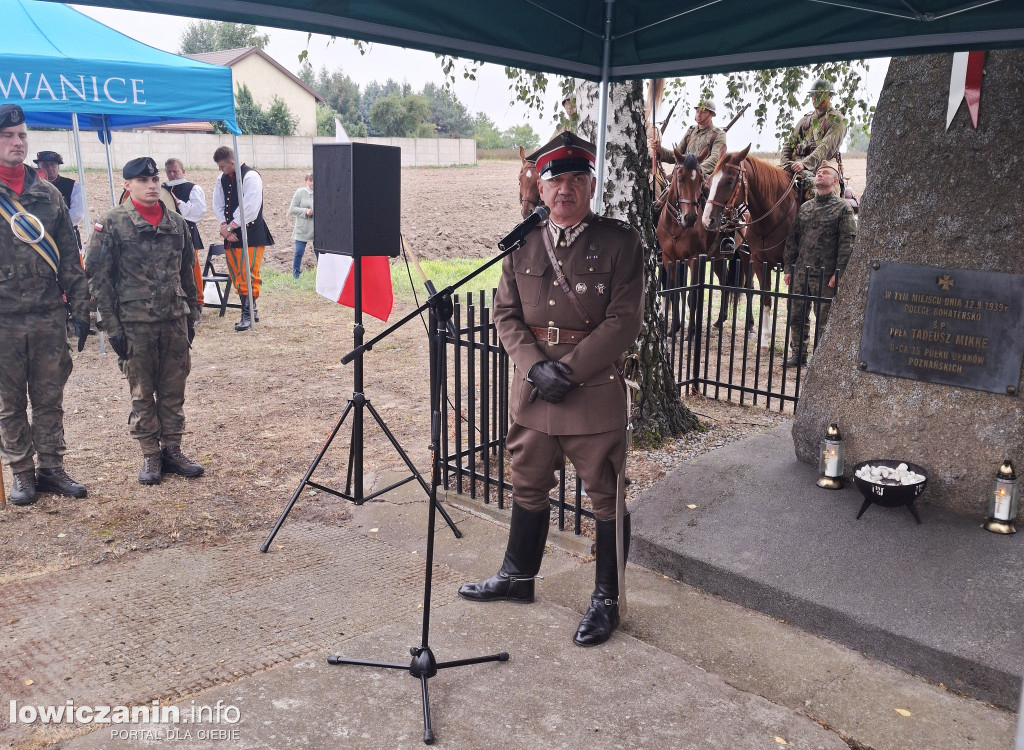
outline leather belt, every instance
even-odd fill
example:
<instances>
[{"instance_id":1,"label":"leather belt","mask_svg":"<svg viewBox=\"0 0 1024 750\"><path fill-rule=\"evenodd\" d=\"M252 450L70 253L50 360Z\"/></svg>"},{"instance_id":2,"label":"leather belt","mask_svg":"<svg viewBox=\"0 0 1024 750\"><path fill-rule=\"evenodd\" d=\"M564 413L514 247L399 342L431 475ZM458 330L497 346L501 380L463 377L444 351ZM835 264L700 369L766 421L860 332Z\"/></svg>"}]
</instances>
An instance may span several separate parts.
<instances>
[{"instance_id":1,"label":"leather belt","mask_svg":"<svg viewBox=\"0 0 1024 750\"><path fill-rule=\"evenodd\" d=\"M546 342L550 345L561 344L569 344L574 345L580 342L589 335L590 331L580 331L554 327L536 327L530 326L529 329L538 342Z\"/></svg>"}]
</instances>

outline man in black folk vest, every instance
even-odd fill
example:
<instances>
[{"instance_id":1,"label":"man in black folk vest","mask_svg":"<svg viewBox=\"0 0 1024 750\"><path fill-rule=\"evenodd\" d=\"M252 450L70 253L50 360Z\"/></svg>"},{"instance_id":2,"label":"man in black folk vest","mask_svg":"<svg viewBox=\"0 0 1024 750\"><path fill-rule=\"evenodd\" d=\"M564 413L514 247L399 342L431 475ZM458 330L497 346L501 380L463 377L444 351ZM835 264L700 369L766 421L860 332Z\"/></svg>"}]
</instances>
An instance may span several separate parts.
<instances>
[{"instance_id":1,"label":"man in black folk vest","mask_svg":"<svg viewBox=\"0 0 1024 750\"><path fill-rule=\"evenodd\" d=\"M61 155L54 151L39 151L33 161L44 172L46 179L58 189L69 209L71 219L79 246L81 249L81 240L79 227L83 226L85 215L85 209L81 186L76 180L59 175L59 167L64 163Z\"/></svg>"},{"instance_id":2,"label":"man in black folk vest","mask_svg":"<svg viewBox=\"0 0 1024 750\"><path fill-rule=\"evenodd\" d=\"M241 319L235 326L236 332L250 329L253 320L259 321L256 305L260 290L260 266L266 245L274 245L274 240L263 218L263 184L260 174L243 163L240 168L242 184L244 216L253 290L249 291L242 256L242 234L240 227L242 219L236 183L236 165L234 152L230 147L223 146L216 149L213 158L222 174L216 184L213 199L214 212L220 221L220 235L224 240L227 261L232 281L240 296L242 307Z\"/></svg>"},{"instance_id":3,"label":"man in black folk vest","mask_svg":"<svg viewBox=\"0 0 1024 750\"><path fill-rule=\"evenodd\" d=\"M205 194L202 188L186 179L184 164L180 159L172 157L166 160L164 169L168 180L161 185L173 195L178 212L184 220L191 237L195 254L194 275L198 291L198 303L201 307L204 303L202 274L203 270L199 252L204 246L197 225L204 215L207 209Z\"/></svg>"}]
</instances>

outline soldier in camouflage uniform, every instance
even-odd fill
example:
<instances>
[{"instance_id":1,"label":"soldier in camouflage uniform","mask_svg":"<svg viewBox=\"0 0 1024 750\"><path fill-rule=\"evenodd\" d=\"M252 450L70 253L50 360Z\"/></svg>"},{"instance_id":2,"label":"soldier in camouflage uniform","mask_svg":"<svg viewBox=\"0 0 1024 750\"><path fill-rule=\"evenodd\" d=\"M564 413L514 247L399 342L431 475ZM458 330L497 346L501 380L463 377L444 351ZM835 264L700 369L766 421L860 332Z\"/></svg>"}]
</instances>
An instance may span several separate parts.
<instances>
[{"instance_id":1,"label":"soldier in camouflage uniform","mask_svg":"<svg viewBox=\"0 0 1024 750\"><path fill-rule=\"evenodd\" d=\"M811 88L811 101L815 111L805 114L783 146L780 163L784 169L798 174L806 194L810 191L814 176L822 163L829 160L837 162L841 169L840 148L848 128L845 118L831 104L832 86L825 79L817 79Z\"/></svg>"},{"instance_id":2,"label":"soldier in camouflage uniform","mask_svg":"<svg viewBox=\"0 0 1024 750\"><path fill-rule=\"evenodd\" d=\"M66 449L63 425L63 390L73 367L67 333L67 308L61 295L66 294L81 347L88 332L89 295L68 210L55 186L38 177L34 169L22 164L27 155L27 133L24 114L19 106L5 103L0 109L0 223L0 454L14 476L9 501L17 506L35 503L38 491L85 498L87 489L67 475L62 465ZM26 215L16 222L18 234L12 229L11 217L23 210ZM26 411L30 400L32 408L31 424ZM37 454L39 469L35 472L34 458ZM31 244L45 230L38 244ZM51 253L48 260L40 253Z\"/></svg>"},{"instance_id":3,"label":"soldier in camouflage uniform","mask_svg":"<svg viewBox=\"0 0 1024 750\"><path fill-rule=\"evenodd\" d=\"M830 299L835 296L838 279L842 274L850 257L856 233L856 224L852 207L846 200L834 194L834 189L840 179L836 162L824 162L819 167L814 178L816 196L801 206L787 236L784 258L785 282L793 293L824 297ZM791 304L789 320L791 355L786 364L792 366L805 363L809 347L809 330L807 324L808 302L794 299ZM831 303L823 301L817 313L817 325L819 333L823 331L828 319ZM819 289L821 278L827 279L825 289ZM796 269L796 278L792 277L794 265Z\"/></svg>"},{"instance_id":4,"label":"soldier in camouflage uniform","mask_svg":"<svg viewBox=\"0 0 1024 750\"><path fill-rule=\"evenodd\" d=\"M205 469L182 454L180 445L184 429L184 402L187 377L190 371L190 347L200 316L193 267L195 255L188 229L181 215L165 209L160 200L160 177L155 161L147 156L129 161L122 170L130 200L111 210L93 236L86 262L86 270L103 325L128 380L132 397L129 433L138 440L144 456L138 482L145 485L159 484L162 474L174 473L190 478L202 475Z\"/></svg>"},{"instance_id":5,"label":"soldier in camouflage uniform","mask_svg":"<svg viewBox=\"0 0 1024 750\"><path fill-rule=\"evenodd\" d=\"M691 153L698 156L707 146L708 154L700 166L705 182L713 172L720 158L726 151L726 134L724 130L714 125L713 120L716 113L716 105L713 99L701 100L696 109L696 123L687 130L677 147L684 155ZM674 151L662 147L658 133L658 128L653 128L652 147L658 154L661 161L675 164Z\"/></svg>"}]
</instances>

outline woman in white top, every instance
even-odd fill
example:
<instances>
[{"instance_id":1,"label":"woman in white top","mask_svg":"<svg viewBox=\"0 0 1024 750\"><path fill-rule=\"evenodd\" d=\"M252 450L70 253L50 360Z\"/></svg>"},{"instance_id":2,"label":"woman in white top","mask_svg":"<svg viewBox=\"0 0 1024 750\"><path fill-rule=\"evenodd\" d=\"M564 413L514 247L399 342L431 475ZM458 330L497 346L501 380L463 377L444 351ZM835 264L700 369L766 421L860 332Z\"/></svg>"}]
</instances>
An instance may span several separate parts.
<instances>
[{"instance_id":1,"label":"woman in white top","mask_svg":"<svg viewBox=\"0 0 1024 750\"><path fill-rule=\"evenodd\" d=\"M314 237L313 202L313 173L308 173L305 177L305 187L299 188L294 195L290 205L289 212L296 218L292 236L295 241L295 249L293 261L293 278L298 279L300 275L302 261L307 244L313 241Z\"/></svg>"}]
</instances>

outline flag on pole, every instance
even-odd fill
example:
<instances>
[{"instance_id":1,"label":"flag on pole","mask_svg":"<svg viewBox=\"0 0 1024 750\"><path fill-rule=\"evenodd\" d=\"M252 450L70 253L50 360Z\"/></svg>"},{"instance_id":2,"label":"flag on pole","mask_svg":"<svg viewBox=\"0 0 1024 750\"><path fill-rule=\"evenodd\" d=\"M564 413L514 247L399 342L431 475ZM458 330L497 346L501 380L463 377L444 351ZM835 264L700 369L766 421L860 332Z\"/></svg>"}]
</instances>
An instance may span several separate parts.
<instances>
[{"instance_id":1,"label":"flag on pole","mask_svg":"<svg viewBox=\"0 0 1024 750\"><path fill-rule=\"evenodd\" d=\"M318 294L345 306L355 308L355 283L354 260L352 256L322 252L318 260L316 276L316 290ZM394 302L389 263L387 256L366 256L361 259L362 267L362 310L386 323L388 319Z\"/></svg>"},{"instance_id":2,"label":"flag on pole","mask_svg":"<svg viewBox=\"0 0 1024 750\"><path fill-rule=\"evenodd\" d=\"M342 143L346 143L351 142L346 131L338 118L335 118L336 131L335 138L335 142Z\"/></svg>"}]
</instances>

